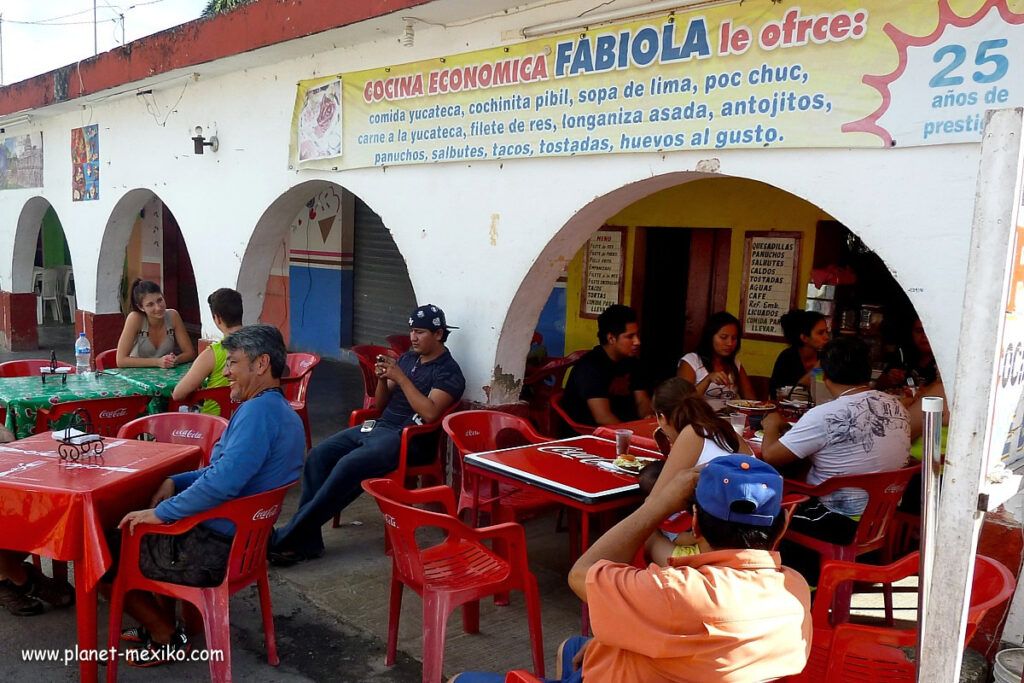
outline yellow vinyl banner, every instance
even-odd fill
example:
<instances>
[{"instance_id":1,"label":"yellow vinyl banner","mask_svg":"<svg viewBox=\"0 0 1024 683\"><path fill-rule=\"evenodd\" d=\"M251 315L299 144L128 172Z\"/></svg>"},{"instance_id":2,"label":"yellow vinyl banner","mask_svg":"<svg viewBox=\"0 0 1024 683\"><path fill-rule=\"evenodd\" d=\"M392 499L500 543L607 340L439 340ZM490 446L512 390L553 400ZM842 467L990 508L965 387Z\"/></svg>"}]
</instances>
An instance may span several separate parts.
<instances>
[{"instance_id":1,"label":"yellow vinyl banner","mask_svg":"<svg viewBox=\"0 0 1024 683\"><path fill-rule=\"evenodd\" d=\"M350 168L403 164L619 153L639 153L748 148L883 147L978 142L985 109L1024 105L1024 0L945 0L901 3L879 0L845 4L820 0L798 4L750 0L740 4L727 4L437 59L344 74L340 77L341 113L332 110L331 78L299 83L292 134L292 164L297 167Z\"/></svg>"}]
</instances>

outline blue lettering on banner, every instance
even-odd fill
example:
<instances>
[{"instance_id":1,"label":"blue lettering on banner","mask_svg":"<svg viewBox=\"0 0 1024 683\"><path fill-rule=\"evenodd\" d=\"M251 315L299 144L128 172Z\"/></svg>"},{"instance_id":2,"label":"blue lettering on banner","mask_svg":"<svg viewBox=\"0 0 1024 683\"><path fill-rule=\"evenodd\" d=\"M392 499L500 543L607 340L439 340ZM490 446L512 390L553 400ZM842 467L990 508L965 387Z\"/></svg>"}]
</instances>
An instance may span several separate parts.
<instances>
[{"instance_id":1,"label":"blue lettering on banner","mask_svg":"<svg viewBox=\"0 0 1024 683\"><path fill-rule=\"evenodd\" d=\"M624 69L630 66L646 67L657 62L662 64L709 58L712 54L705 18L696 16L688 22L682 44L676 44L676 22L665 22L660 31L650 26L641 27L635 33L628 30L614 34L608 33L597 35L592 44L590 36L585 35L577 39L558 42L555 51L555 76L560 78L607 71L614 68Z\"/></svg>"}]
</instances>

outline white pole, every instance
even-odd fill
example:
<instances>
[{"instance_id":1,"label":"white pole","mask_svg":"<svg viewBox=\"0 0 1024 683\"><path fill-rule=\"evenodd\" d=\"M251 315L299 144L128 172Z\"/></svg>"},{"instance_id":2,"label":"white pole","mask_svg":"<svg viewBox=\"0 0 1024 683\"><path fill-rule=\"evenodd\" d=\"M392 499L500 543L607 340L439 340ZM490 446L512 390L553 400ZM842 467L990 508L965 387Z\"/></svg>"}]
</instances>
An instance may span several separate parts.
<instances>
[{"instance_id":1,"label":"white pole","mask_svg":"<svg viewBox=\"0 0 1024 683\"><path fill-rule=\"evenodd\" d=\"M98 44L97 21L97 0L93 0L94 28L94 56L98 54Z\"/></svg>"},{"instance_id":2,"label":"white pole","mask_svg":"<svg viewBox=\"0 0 1024 683\"><path fill-rule=\"evenodd\" d=\"M941 428L944 400L939 397L926 397L922 399L923 423L923 448L921 478L921 498L922 508L920 538L920 554L918 600L918 652L923 651L922 637L924 633L930 595L929 579L932 575L935 551L933 542L936 510L938 501L941 466ZM920 658L917 658L917 667L920 671Z\"/></svg>"}]
</instances>

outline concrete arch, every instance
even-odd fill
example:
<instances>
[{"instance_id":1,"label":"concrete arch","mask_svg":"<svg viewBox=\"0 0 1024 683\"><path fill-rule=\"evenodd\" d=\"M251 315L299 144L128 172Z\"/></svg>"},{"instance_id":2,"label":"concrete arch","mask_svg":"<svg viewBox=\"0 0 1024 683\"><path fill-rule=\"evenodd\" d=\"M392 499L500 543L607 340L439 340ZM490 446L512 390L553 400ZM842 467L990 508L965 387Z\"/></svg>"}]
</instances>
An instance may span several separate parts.
<instances>
[{"instance_id":1,"label":"concrete arch","mask_svg":"<svg viewBox=\"0 0 1024 683\"><path fill-rule=\"evenodd\" d=\"M665 189L704 179L725 178L759 183L808 203L835 217L859 237L856 219L849 223L843 219L841 210L795 192L779 184L767 182L761 177L689 171L677 171L641 179L595 197L576 211L543 247L515 293L500 331L495 357L489 401L498 404L518 400L524 360L527 354L534 327L553 285L565 266L583 246L593 233L605 221L632 204ZM886 254L879 248L875 253L887 263ZM887 265L895 280L899 283L898 275ZM869 248L884 247L864 241Z\"/></svg>"},{"instance_id":2,"label":"concrete arch","mask_svg":"<svg viewBox=\"0 0 1024 683\"><path fill-rule=\"evenodd\" d=\"M18 218L13 251L12 277L11 292L29 292L33 291L33 269L35 261L36 247L40 229L44 216L52 206L48 200L40 195L29 199L24 205Z\"/></svg>"},{"instance_id":3,"label":"concrete arch","mask_svg":"<svg viewBox=\"0 0 1024 683\"><path fill-rule=\"evenodd\" d=\"M97 267L95 313L117 313L121 312L120 287L124 269L125 250L133 229L136 217L148 201L158 194L153 191L145 188L136 188L125 193L113 208L104 229L98 256ZM79 308L87 308L87 302L79 301Z\"/></svg>"}]
</instances>

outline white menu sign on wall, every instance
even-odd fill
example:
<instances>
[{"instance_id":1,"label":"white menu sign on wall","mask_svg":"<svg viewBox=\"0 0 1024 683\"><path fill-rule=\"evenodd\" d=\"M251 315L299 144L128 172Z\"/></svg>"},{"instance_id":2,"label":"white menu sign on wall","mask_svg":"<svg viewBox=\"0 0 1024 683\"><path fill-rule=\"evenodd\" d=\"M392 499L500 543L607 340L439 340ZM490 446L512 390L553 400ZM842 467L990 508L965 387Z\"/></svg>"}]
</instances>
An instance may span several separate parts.
<instances>
[{"instance_id":1,"label":"white menu sign on wall","mask_svg":"<svg viewBox=\"0 0 1024 683\"><path fill-rule=\"evenodd\" d=\"M625 229L620 227L611 227L605 226L594 234L586 245L584 257L583 290L581 300L581 317L596 318L611 305L621 303L623 290Z\"/></svg>"},{"instance_id":2,"label":"white menu sign on wall","mask_svg":"<svg viewBox=\"0 0 1024 683\"><path fill-rule=\"evenodd\" d=\"M798 274L800 233L749 233L746 240L744 272L744 288L741 304L742 333L745 338L775 339L784 336L778 319L794 305Z\"/></svg>"}]
</instances>

